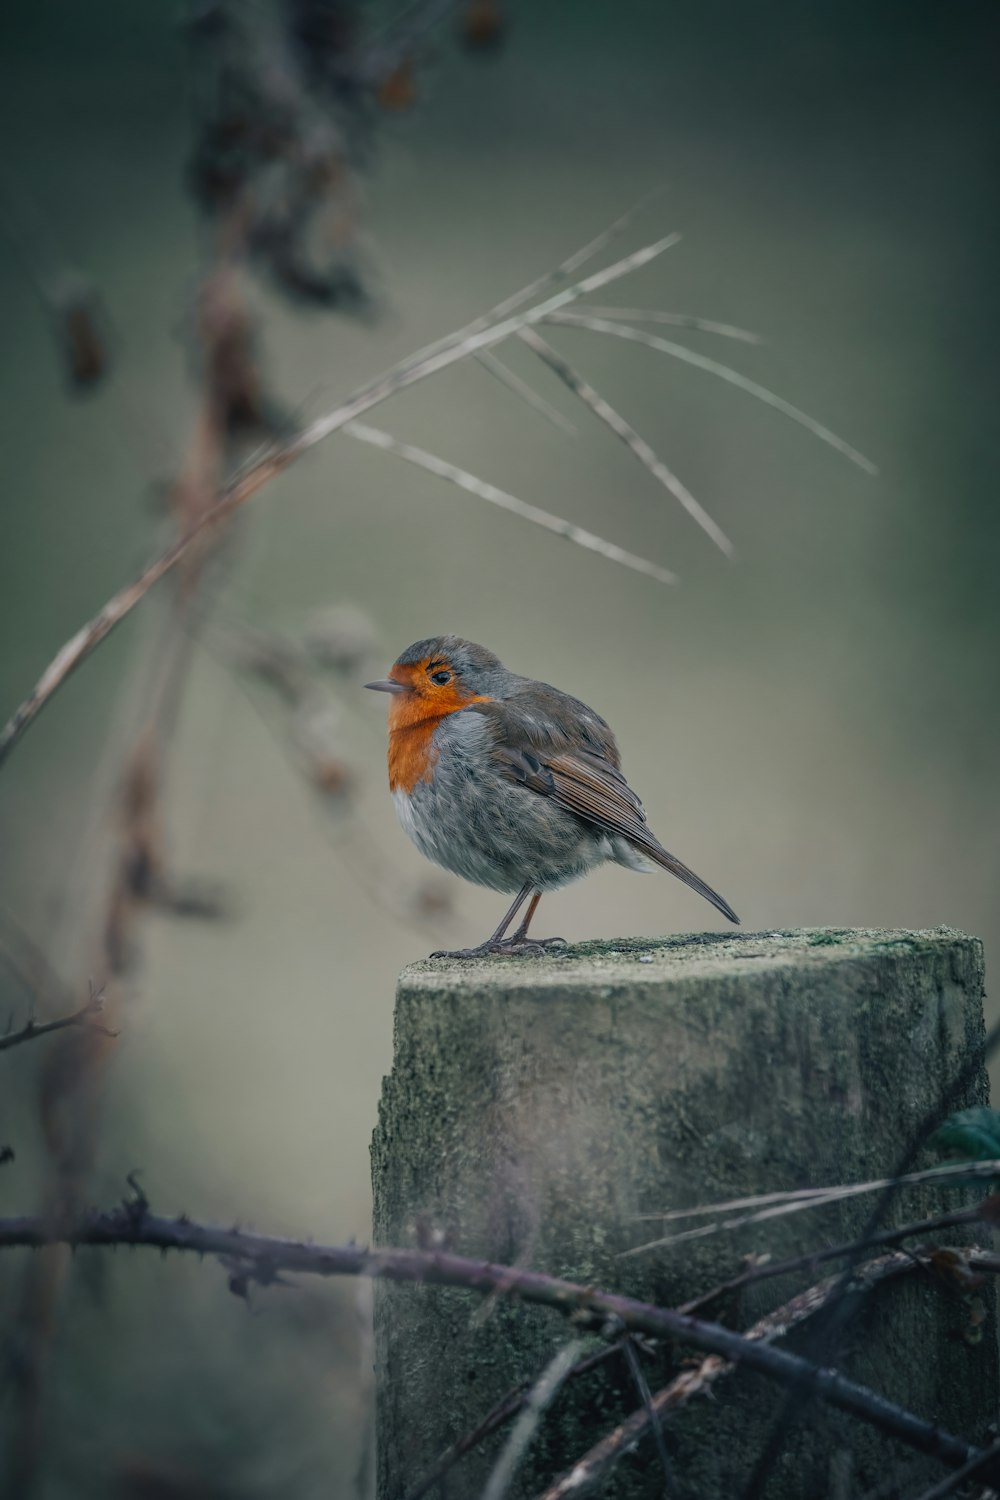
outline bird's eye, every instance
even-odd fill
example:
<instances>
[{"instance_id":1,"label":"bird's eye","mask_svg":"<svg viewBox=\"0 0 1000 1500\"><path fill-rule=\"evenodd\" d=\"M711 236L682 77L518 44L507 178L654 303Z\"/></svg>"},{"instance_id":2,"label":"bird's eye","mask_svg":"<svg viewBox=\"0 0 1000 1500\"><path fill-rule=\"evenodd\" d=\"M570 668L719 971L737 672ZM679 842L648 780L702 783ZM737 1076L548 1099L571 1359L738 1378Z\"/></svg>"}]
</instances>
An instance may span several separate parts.
<instances>
[{"instance_id":1,"label":"bird's eye","mask_svg":"<svg viewBox=\"0 0 1000 1500\"><path fill-rule=\"evenodd\" d=\"M451 679L451 673L443 670L435 672L431 676L431 681L440 686L446 685Z\"/></svg>"}]
</instances>

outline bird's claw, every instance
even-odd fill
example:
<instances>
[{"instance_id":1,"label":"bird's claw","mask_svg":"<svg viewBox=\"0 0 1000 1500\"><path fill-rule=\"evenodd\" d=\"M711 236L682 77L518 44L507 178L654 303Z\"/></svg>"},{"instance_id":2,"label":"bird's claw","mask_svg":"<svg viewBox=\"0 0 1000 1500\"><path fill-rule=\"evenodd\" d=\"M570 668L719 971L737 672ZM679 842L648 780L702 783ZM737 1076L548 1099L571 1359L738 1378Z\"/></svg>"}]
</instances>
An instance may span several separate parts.
<instances>
[{"instance_id":1,"label":"bird's claw","mask_svg":"<svg viewBox=\"0 0 1000 1500\"><path fill-rule=\"evenodd\" d=\"M501 951L508 953L523 954L542 954L554 947L566 946L566 940L561 937L539 938L520 938L515 934L512 938L508 939Z\"/></svg>"}]
</instances>

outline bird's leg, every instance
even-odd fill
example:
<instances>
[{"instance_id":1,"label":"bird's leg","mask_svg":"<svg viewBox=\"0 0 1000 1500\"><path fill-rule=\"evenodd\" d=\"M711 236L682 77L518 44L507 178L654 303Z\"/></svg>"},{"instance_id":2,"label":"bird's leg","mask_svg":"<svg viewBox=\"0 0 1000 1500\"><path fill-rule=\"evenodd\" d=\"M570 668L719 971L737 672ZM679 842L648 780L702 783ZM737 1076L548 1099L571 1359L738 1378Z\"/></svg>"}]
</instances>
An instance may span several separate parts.
<instances>
[{"instance_id":1,"label":"bird's leg","mask_svg":"<svg viewBox=\"0 0 1000 1500\"><path fill-rule=\"evenodd\" d=\"M508 910L493 934L477 947L459 950L438 950L429 955L433 958L465 958L482 956L491 953L508 951L503 935L532 890L532 884L529 880L521 887Z\"/></svg>"},{"instance_id":2,"label":"bird's leg","mask_svg":"<svg viewBox=\"0 0 1000 1500\"><path fill-rule=\"evenodd\" d=\"M430 957L467 958L498 954L542 953L549 945L561 944L565 941L560 938L533 940L527 937L528 928L541 897L541 891L536 891L529 881L521 888L497 929L489 938L475 948L451 951L437 951ZM508 938L503 935L524 902L534 890L533 896L527 911L515 933Z\"/></svg>"},{"instance_id":3,"label":"bird's leg","mask_svg":"<svg viewBox=\"0 0 1000 1500\"><path fill-rule=\"evenodd\" d=\"M539 939L527 939L528 929L543 893L537 889L518 928L506 942L511 949L518 948L524 951L541 951L548 947L566 944L564 938L558 937Z\"/></svg>"}]
</instances>

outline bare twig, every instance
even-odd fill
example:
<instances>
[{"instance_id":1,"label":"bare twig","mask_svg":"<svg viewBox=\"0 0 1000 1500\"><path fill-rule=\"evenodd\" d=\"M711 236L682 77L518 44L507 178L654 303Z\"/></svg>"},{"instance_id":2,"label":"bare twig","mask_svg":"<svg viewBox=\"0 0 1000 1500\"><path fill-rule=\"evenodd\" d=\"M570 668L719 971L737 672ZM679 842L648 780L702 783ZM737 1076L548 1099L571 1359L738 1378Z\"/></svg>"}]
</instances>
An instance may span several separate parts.
<instances>
[{"instance_id":1,"label":"bare twig","mask_svg":"<svg viewBox=\"0 0 1000 1500\"><path fill-rule=\"evenodd\" d=\"M215 501L203 509L179 538L121 590L59 650L33 689L0 732L0 765L51 697L86 658L136 606L156 583L178 565L203 536L227 520L269 481L326 438L408 386L500 342L590 292L650 263L681 238L674 232L646 246L524 311L493 323L475 333L450 335L442 344L398 364L366 384L329 414L315 421L285 443L264 449L222 488Z\"/></svg>"},{"instance_id":2,"label":"bare twig","mask_svg":"<svg viewBox=\"0 0 1000 1500\"><path fill-rule=\"evenodd\" d=\"M454 338L462 338L480 331L496 320L506 317L517 308L562 284L582 266L601 252L627 229L639 211L662 192L662 188L655 188L640 199L596 236L554 268L508 296L454 334L446 336L425 347L410 358L415 362L445 346Z\"/></svg>"},{"instance_id":3,"label":"bare twig","mask_svg":"<svg viewBox=\"0 0 1000 1500\"><path fill-rule=\"evenodd\" d=\"M517 1466L532 1441L545 1413L569 1375L581 1345L579 1341L572 1341L559 1349L527 1394L520 1413L508 1438L496 1461L483 1492L482 1500L503 1500Z\"/></svg>"},{"instance_id":4,"label":"bare twig","mask_svg":"<svg viewBox=\"0 0 1000 1500\"><path fill-rule=\"evenodd\" d=\"M618 319L631 323L651 322L657 324L675 326L713 334L739 341L757 345L763 342L758 334L734 325L685 314L651 309L593 306L587 303L586 312L592 317L604 319Z\"/></svg>"},{"instance_id":5,"label":"bare twig","mask_svg":"<svg viewBox=\"0 0 1000 1500\"><path fill-rule=\"evenodd\" d=\"M853 1241L830 1246L781 1261L758 1264L683 1305L682 1312L695 1313L722 1297L753 1283L813 1267L832 1259L856 1257L871 1249L900 1243L904 1239L913 1238L942 1230L982 1222L980 1207L976 1206L864 1236Z\"/></svg>"},{"instance_id":6,"label":"bare twig","mask_svg":"<svg viewBox=\"0 0 1000 1500\"><path fill-rule=\"evenodd\" d=\"M770 390L727 366L671 341L624 324L593 316L586 312L575 312L559 309L545 315L542 321L584 328L597 333L608 334L643 344L709 373L735 386L782 413L834 448L870 475L878 474L877 467L864 455L824 425Z\"/></svg>"},{"instance_id":7,"label":"bare twig","mask_svg":"<svg viewBox=\"0 0 1000 1500\"><path fill-rule=\"evenodd\" d=\"M533 409L546 418L550 423L569 435L576 436L578 431L571 421L560 411L534 390L532 386L505 364L491 350L483 350L475 357L485 370Z\"/></svg>"},{"instance_id":8,"label":"bare twig","mask_svg":"<svg viewBox=\"0 0 1000 1500\"><path fill-rule=\"evenodd\" d=\"M0 1248L37 1247L54 1243L82 1246L138 1245L221 1256L241 1264L244 1280L271 1282L280 1271L323 1275L365 1275L393 1281L464 1288L482 1294L505 1293L571 1317L575 1324L600 1330L611 1319L615 1326L692 1346L755 1370L785 1386L804 1390L947 1465L958 1466L981 1454L979 1449L836 1372L721 1327L666 1308L539 1273L463 1258L441 1252L317 1245L151 1214L130 1205L106 1212L92 1212L59 1225L39 1216L0 1219Z\"/></svg>"},{"instance_id":9,"label":"bare twig","mask_svg":"<svg viewBox=\"0 0 1000 1500\"><path fill-rule=\"evenodd\" d=\"M116 1031L100 1024L97 1019L103 1008L102 992L92 990L85 1004L72 1013L50 1021L39 1022L32 1018L19 1030L0 1036L0 1052L13 1048L46 1035L72 1027L83 1026L111 1037L118 1035Z\"/></svg>"},{"instance_id":10,"label":"bare twig","mask_svg":"<svg viewBox=\"0 0 1000 1500\"><path fill-rule=\"evenodd\" d=\"M628 422L617 413L584 378L533 329L525 328L519 331L521 339L626 445L653 475L680 503L716 544L725 555L732 557L735 551L730 540L678 478Z\"/></svg>"},{"instance_id":11,"label":"bare twig","mask_svg":"<svg viewBox=\"0 0 1000 1500\"><path fill-rule=\"evenodd\" d=\"M353 421L344 428L350 436L395 455L457 485L472 494L621 565L667 584L676 583L676 575L576 525L526 502L454 465L416 446L399 441L380 429Z\"/></svg>"}]
</instances>

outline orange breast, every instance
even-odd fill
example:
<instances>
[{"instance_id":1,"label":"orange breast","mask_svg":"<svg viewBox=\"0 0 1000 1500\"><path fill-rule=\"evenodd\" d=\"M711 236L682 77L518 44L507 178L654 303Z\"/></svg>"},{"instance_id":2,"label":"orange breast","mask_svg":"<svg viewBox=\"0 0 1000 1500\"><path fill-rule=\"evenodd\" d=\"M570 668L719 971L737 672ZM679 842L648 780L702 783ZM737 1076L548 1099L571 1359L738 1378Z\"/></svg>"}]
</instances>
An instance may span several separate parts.
<instances>
[{"instance_id":1,"label":"orange breast","mask_svg":"<svg viewBox=\"0 0 1000 1500\"><path fill-rule=\"evenodd\" d=\"M431 744L434 733L442 719L474 702L489 701L486 697L469 693L454 685L434 692L432 699L417 692L397 695L390 701L388 764L390 791L400 789L410 794L419 781L431 779L436 757Z\"/></svg>"},{"instance_id":2,"label":"orange breast","mask_svg":"<svg viewBox=\"0 0 1000 1500\"><path fill-rule=\"evenodd\" d=\"M441 716L390 731L388 755L389 784L391 791L402 790L409 795L420 780L430 780L433 769L434 756L430 746L433 735Z\"/></svg>"}]
</instances>

